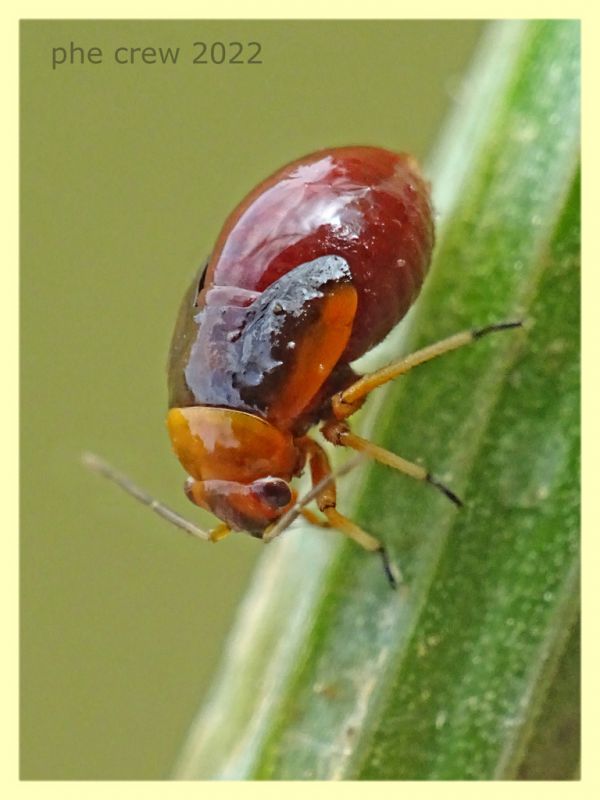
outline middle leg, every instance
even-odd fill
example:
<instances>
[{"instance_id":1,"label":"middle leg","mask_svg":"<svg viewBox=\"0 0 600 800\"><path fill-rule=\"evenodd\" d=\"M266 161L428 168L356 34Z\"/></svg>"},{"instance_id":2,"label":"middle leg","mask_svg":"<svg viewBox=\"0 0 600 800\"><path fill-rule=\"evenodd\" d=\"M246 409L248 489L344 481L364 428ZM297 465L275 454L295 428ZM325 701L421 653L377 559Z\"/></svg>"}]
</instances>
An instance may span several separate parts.
<instances>
[{"instance_id":1,"label":"middle leg","mask_svg":"<svg viewBox=\"0 0 600 800\"><path fill-rule=\"evenodd\" d=\"M462 507L463 503L455 493L425 468L401 457L351 432L346 422L332 422L325 423L322 428L322 433L327 440L336 445L345 446L363 453L380 462L418 480L425 481L440 491L457 506Z\"/></svg>"}]
</instances>

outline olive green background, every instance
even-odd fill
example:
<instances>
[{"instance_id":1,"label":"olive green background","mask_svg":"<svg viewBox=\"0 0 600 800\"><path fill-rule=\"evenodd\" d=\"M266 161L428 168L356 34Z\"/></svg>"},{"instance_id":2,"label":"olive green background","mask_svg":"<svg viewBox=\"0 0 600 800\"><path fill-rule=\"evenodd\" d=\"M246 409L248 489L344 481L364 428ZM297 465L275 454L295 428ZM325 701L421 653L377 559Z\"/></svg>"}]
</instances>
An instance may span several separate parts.
<instances>
[{"instance_id":1,"label":"olive green background","mask_svg":"<svg viewBox=\"0 0 600 800\"><path fill-rule=\"evenodd\" d=\"M224 639L262 545L246 536L233 536L216 547L192 542L78 463L84 449L99 452L167 502L203 523L210 522L182 496L183 472L172 455L164 426L166 398L165 361L178 303L194 270L208 253L227 213L253 185L284 163L318 148L352 143L376 144L426 157L483 27L480 22L163 21L30 21L21 27L21 400L22 553L21 558L21 777L25 779L159 779L168 777L173 759L215 670ZM193 65L194 41L260 41L262 65ZM116 46L181 47L177 65L116 65L111 57ZM51 67L51 49L70 44L103 48L104 64Z\"/></svg>"}]
</instances>

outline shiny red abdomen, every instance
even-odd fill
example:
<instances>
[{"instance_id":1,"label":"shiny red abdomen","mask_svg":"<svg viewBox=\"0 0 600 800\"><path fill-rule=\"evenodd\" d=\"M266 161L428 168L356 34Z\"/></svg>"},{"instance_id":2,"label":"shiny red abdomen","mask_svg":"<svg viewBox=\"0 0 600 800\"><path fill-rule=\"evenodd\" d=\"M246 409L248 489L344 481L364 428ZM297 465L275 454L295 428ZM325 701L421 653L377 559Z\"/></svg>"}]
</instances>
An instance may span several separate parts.
<instances>
[{"instance_id":1,"label":"shiny red abdomen","mask_svg":"<svg viewBox=\"0 0 600 800\"><path fill-rule=\"evenodd\" d=\"M203 307L205 293L213 287L234 287L260 293L279 278L299 265L325 255L340 255L348 262L358 297L358 305L349 342L339 362L348 362L360 356L384 338L405 314L417 296L429 265L434 236L428 186L411 155L393 153L379 148L358 146L326 150L309 155L284 167L254 189L229 216L216 243L197 305Z\"/></svg>"}]
</instances>

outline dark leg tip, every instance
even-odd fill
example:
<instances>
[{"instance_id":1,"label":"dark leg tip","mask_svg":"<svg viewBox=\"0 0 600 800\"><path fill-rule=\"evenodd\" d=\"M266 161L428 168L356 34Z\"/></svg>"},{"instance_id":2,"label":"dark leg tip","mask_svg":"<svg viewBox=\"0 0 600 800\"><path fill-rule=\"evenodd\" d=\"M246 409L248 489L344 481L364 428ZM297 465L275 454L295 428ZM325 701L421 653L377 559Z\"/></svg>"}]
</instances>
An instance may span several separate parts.
<instances>
[{"instance_id":1,"label":"dark leg tip","mask_svg":"<svg viewBox=\"0 0 600 800\"><path fill-rule=\"evenodd\" d=\"M472 335L474 339L480 338L490 333L497 331L505 330L522 327L524 322L520 319L515 321L511 321L500 323L492 324L472 331Z\"/></svg>"},{"instance_id":2,"label":"dark leg tip","mask_svg":"<svg viewBox=\"0 0 600 800\"><path fill-rule=\"evenodd\" d=\"M429 473L426 478L427 482L429 483L440 491L453 503L460 508L464 507L463 501L448 487Z\"/></svg>"},{"instance_id":3,"label":"dark leg tip","mask_svg":"<svg viewBox=\"0 0 600 800\"><path fill-rule=\"evenodd\" d=\"M377 552L380 554L382 561L385 574L392 589L396 591L401 581L401 577L398 569L390 560L386 550L382 545Z\"/></svg>"}]
</instances>

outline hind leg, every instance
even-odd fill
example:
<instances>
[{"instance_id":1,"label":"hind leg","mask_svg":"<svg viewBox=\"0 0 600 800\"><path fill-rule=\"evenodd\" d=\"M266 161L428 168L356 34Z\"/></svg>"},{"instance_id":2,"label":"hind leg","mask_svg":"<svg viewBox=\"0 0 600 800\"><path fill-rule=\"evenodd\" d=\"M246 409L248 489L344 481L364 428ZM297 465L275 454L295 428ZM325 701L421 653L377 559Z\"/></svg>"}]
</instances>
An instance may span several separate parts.
<instances>
[{"instance_id":1,"label":"hind leg","mask_svg":"<svg viewBox=\"0 0 600 800\"><path fill-rule=\"evenodd\" d=\"M480 328L462 332L446 338L415 352L372 373L365 375L345 389L333 396L332 401L332 408L335 419L343 420L349 417L360 407L367 395L375 389L400 376L407 373L415 367L434 359L446 353L472 343L490 333L515 328L523 326L521 321L506 322L494 324Z\"/></svg>"}]
</instances>

